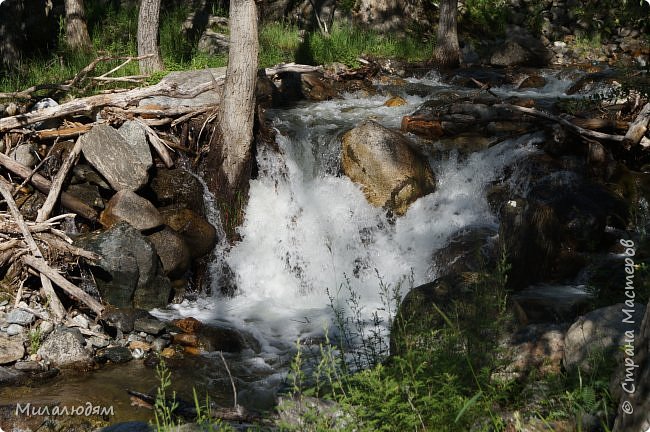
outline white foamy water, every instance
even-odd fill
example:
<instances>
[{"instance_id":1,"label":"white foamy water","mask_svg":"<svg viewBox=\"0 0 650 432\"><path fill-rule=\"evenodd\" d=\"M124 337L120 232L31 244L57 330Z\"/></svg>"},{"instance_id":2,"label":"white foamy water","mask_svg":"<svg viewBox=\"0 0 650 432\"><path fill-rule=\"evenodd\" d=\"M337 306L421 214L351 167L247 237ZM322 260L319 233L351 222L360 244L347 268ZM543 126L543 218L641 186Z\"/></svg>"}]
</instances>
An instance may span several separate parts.
<instances>
[{"instance_id":1,"label":"white foamy water","mask_svg":"<svg viewBox=\"0 0 650 432\"><path fill-rule=\"evenodd\" d=\"M193 316L201 320L224 323L250 332L261 342L263 349L260 358L275 366L279 365L298 340L322 336L326 327L333 328L330 296L336 307L346 307L350 289L359 296L363 318L369 320L374 311L386 314L379 284L394 287L401 284L403 293L410 288L410 277L414 286L434 280L437 270L432 264L432 254L444 245L451 234L462 228L475 225L497 226L497 221L490 211L484 192L486 186L501 175L503 168L525 154L535 151L533 143L540 140L540 136L528 136L505 142L461 160L456 157L431 162L437 181L437 191L416 201L404 216L391 221L384 210L369 205L359 187L339 172L340 134L363 120L371 118L389 127L398 127L402 116L412 112L424 101L417 97L408 97L408 104L398 108L383 107L384 97L359 98L350 96L342 100L305 105L294 109L269 113L278 132L277 144L281 152L266 147L259 149L258 160L261 176L251 182L246 218L239 230L242 240L229 249L223 248L219 253L235 274L239 294L232 298L207 298L192 303L186 302L170 310L156 312L161 317Z\"/></svg>"}]
</instances>

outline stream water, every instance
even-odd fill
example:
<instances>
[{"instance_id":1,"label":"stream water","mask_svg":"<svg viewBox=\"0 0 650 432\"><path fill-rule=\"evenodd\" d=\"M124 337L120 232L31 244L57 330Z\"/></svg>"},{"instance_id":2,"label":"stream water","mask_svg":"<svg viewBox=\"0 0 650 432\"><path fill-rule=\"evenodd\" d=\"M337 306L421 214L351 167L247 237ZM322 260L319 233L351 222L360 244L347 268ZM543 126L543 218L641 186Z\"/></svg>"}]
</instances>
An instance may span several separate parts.
<instances>
[{"instance_id":1,"label":"stream water","mask_svg":"<svg viewBox=\"0 0 650 432\"><path fill-rule=\"evenodd\" d=\"M251 182L250 195L244 223L240 228L241 241L231 247L220 246L215 255L214 272L227 263L236 278L238 293L234 298L208 297L154 311L155 315L166 320L191 316L208 323L238 329L254 336L261 348L225 356L237 384L239 403L250 407L263 408L272 406L276 392L282 388L298 340L307 343L322 340L327 328L335 337L334 308L340 308L370 323L375 315L381 322L377 328L386 337L384 326L390 313L382 287L407 289L434 279L438 270L432 263L432 253L444 246L453 233L471 226L498 226L498 220L491 212L485 196L485 186L503 176L503 170L525 155L538 151L534 144L541 142L541 135L528 135L503 142L464 158L453 152L429 159L437 180L437 191L416 201L404 216L394 219L387 216L385 211L369 205L359 187L339 173L340 135L363 120L372 119L388 127L399 127L402 116L410 114L439 91L450 89L433 75L411 80L410 84L430 89L431 97L425 98L403 94L408 104L395 108L383 107L386 97L348 95L341 100L301 104L289 110L275 110L268 113L276 129L278 150L263 146L258 153L259 177ZM63 398L102 400L126 400L125 387L147 392L155 383L152 370L132 365L124 368L106 368L93 374L81 390L78 383L62 380L49 388ZM189 395L193 386L200 392L206 391L219 403L230 405L232 398L228 376L218 353L208 353L173 371L174 387ZM557 79L553 72L547 72L548 84L542 89L520 92L504 87L495 90L503 96L554 97L562 95L571 82ZM25 390L0 390L0 404L9 397L45 398L37 387ZM142 415L125 404L116 411L115 421ZM354 293L360 306L356 311L350 311L350 293Z\"/></svg>"}]
</instances>

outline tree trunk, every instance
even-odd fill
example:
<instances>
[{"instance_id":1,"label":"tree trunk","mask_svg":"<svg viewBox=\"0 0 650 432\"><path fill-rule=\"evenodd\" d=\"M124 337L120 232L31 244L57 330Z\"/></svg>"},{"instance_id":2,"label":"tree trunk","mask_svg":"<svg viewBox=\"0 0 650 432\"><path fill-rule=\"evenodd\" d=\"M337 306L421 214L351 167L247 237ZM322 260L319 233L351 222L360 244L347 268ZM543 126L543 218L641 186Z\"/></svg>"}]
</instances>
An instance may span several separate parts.
<instances>
[{"instance_id":1,"label":"tree trunk","mask_svg":"<svg viewBox=\"0 0 650 432\"><path fill-rule=\"evenodd\" d=\"M78 50L87 51L91 49L92 45L87 28L83 0L65 0L66 26L66 42L69 47L74 50Z\"/></svg>"},{"instance_id":2,"label":"tree trunk","mask_svg":"<svg viewBox=\"0 0 650 432\"><path fill-rule=\"evenodd\" d=\"M160 52L158 40L159 26L160 0L142 0L139 12L137 37L138 47L138 56L151 55L150 57L140 60L139 63L141 73L146 74L153 72L162 70L164 67Z\"/></svg>"},{"instance_id":3,"label":"tree trunk","mask_svg":"<svg viewBox=\"0 0 650 432\"><path fill-rule=\"evenodd\" d=\"M230 0L230 43L229 58L218 120L218 133L211 145L209 159L209 168L213 192L223 196L233 196L244 182L248 181L246 176L252 155L253 133L255 106L255 90L257 78L258 53L259 49L257 30L257 13L255 0Z\"/></svg>"},{"instance_id":4,"label":"tree trunk","mask_svg":"<svg viewBox=\"0 0 650 432\"><path fill-rule=\"evenodd\" d=\"M457 33L457 18L458 0L440 0L440 12L437 34L437 44L434 53L434 62L442 68L451 68L458 67L460 62L460 51Z\"/></svg>"}]
</instances>

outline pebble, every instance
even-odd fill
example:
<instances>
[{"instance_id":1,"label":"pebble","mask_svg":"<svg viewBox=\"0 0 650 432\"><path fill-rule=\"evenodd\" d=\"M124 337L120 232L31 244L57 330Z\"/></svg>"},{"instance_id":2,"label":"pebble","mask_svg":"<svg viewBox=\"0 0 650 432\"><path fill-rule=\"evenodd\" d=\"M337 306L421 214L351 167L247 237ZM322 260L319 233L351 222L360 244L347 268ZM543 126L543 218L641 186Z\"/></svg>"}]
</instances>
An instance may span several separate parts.
<instances>
[{"instance_id":1,"label":"pebble","mask_svg":"<svg viewBox=\"0 0 650 432\"><path fill-rule=\"evenodd\" d=\"M42 321L39 326L39 330L40 330L42 336L45 336L51 333L54 329L54 325L52 322L48 321Z\"/></svg>"},{"instance_id":2,"label":"pebble","mask_svg":"<svg viewBox=\"0 0 650 432\"><path fill-rule=\"evenodd\" d=\"M109 340L99 337L95 336L91 336L87 341L89 344L96 348L104 348L108 346L109 344Z\"/></svg>"},{"instance_id":3,"label":"pebble","mask_svg":"<svg viewBox=\"0 0 650 432\"><path fill-rule=\"evenodd\" d=\"M28 361L19 361L15 363L14 367L16 370L23 371L27 371L31 372L38 371L42 369L41 365L36 361L30 361L32 360Z\"/></svg>"},{"instance_id":4,"label":"pebble","mask_svg":"<svg viewBox=\"0 0 650 432\"><path fill-rule=\"evenodd\" d=\"M15 309L8 313L6 317L8 324L17 324L23 326L32 324L35 318L35 315L29 312L25 311L21 309Z\"/></svg>"},{"instance_id":5,"label":"pebble","mask_svg":"<svg viewBox=\"0 0 650 432\"><path fill-rule=\"evenodd\" d=\"M170 342L166 339L162 338L157 338L152 341L151 345L153 350L157 352L160 352L168 346Z\"/></svg>"},{"instance_id":6,"label":"pebble","mask_svg":"<svg viewBox=\"0 0 650 432\"><path fill-rule=\"evenodd\" d=\"M6 333L10 336L18 335L23 333L25 331L24 327L18 324L11 324L6 328Z\"/></svg>"},{"instance_id":7,"label":"pebble","mask_svg":"<svg viewBox=\"0 0 650 432\"><path fill-rule=\"evenodd\" d=\"M71 322L72 326L79 327L79 328L88 329L90 325L90 321L86 316L82 314L77 315L71 319Z\"/></svg>"},{"instance_id":8,"label":"pebble","mask_svg":"<svg viewBox=\"0 0 650 432\"><path fill-rule=\"evenodd\" d=\"M140 318L135 320L134 325L134 330L154 335L160 334L165 328L165 323L157 319L153 318Z\"/></svg>"}]
</instances>

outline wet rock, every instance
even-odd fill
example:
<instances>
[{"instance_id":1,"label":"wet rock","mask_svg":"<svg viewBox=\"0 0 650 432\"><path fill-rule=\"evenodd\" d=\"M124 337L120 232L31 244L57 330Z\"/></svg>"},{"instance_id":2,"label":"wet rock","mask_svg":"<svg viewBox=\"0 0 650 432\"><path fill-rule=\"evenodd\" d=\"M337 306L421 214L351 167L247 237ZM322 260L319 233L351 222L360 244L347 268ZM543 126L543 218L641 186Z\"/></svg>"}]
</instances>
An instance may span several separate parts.
<instances>
[{"instance_id":1,"label":"wet rock","mask_svg":"<svg viewBox=\"0 0 650 432\"><path fill-rule=\"evenodd\" d=\"M193 334L197 332L201 328L203 324L198 320L192 317L187 318L179 319L172 321L173 325L174 325L186 333Z\"/></svg>"},{"instance_id":2,"label":"wet rock","mask_svg":"<svg viewBox=\"0 0 650 432\"><path fill-rule=\"evenodd\" d=\"M513 294L512 299L519 321L523 323L527 323L570 322L580 314L586 311L592 298L591 294L585 291L584 287L561 285L535 285Z\"/></svg>"},{"instance_id":3,"label":"wet rock","mask_svg":"<svg viewBox=\"0 0 650 432\"><path fill-rule=\"evenodd\" d=\"M69 193L84 203L92 207L99 209L103 209L105 206L104 201L99 191L98 186L85 182L87 183L71 184L65 188L65 192Z\"/></svg>"},{"instance_id":4,"label":"wet rock","mask_svg":"<svg viewBox=\"0 0 650 432\"><path fill-rule=\"evenodd\" d=\"M133 326L133 331L144 332L151 335L158 335L163 332L167 324L153 317L147 317L145 318L139 318L135 319Z\"/></svg>"},{"instance_id":5,"label":"wet rock","mask_svg":"<svg viewBox=\"0 0 650 432\"><path fill-rule=\"evenodd\" d=\"M152 349L156 352L160 352L167 347L170 343L170 341L164 338L155 338L151 345Z\"/></svg>"},{"instance_id":6,"label":"wet rock","mask_svg":"<svg viewBox=\"0 0 650 432\"><path fill-rule=\"evenodd\" d=\"M158 168L150 183L150 186L155 195L158 206L168 206L173 205L179 208L188 208L200 214L204 214L204 201L203 197L204 189L203 185L198 178L189 172L181 168L170 169Z\"/></svg>"},{"instance_id":7,"label":"wet rock","mask_svg":"<svg viewBox=\"0 0 650 432\"><path fill-rule=\"evenodd\" d=\"M178 278L184 275L190 267L191 263L191 256L190 251L183 237L175 231L166 226L162 229L147 236L154 246L161 260L164 272L167 276L173 279Z\"/></svg>"},{"instance_id":8,"label":"wet rock","mask_svg":"<svg viewBox=\"0 0 650 432\"><path fill-rule=\"evenodd\" d=\"M164 221L158 210L154 207L152 203L129 190L121 190L116 193L107 204L105 209L100 216L100 221L104 227L108 228L121 221L125 221L135 228L141 231L149 230L157 228L163 225Z\"/></svg>"},{"instance_id":9,"label":"wet rock","mask_svg":"<svg viewBox=\"0 0 650 432\"><path fill-rule=\"evenodd\" d=\"M397 107L405 105L407 102L405 99L399 96L393 96L384 103L384 106L391 107Z\"/></svg>"},{"instance_id":10,"label":"wet rock","mask_svg":"<svg viewBox=\"0 0 650 432\"><path fill-rule=\"evenodd\" d=\"M0 332L0 365L11 363L21 359L25 354L25 349L21 338L17 338L11 337Z\"/></svg>"},{"instance_id":11,"label":"wet rock","mask_svg":"<svg viewBox=\"0 0 650 432\"><path fill-rule=\"evenodd\" d=\"M44 368L43 367L39 362L35 361L19 361L15 363L14 368L19 371L24 372L36 372L40 371Z\"/></svg>"},{"instance_id":12,"label":"wet rock","mask_svg":"<svg viewBox=\"0 0 650 432\"><path fill-rule=\"evenodd\" d=\"M152 347L149 343L142 341L130 341L128 345L128 348L133 351L133 356L137 358L139 358L142 356L138 357L137 354L138 351L143 352L147 352L151 351Z\"/></svg>"},{"instance_id":13,"label":"wet rock","mask_svg":"<svg viewBox=\"0 0 650 432\"><path fill-rule=\"evenodd\" d=\"M496 264L496 238L498 234L495 229L488 227L471 227L459 231L453 234L446 245L438 250L434 255L433 262L439 277L451 274L459 274L465 272L469 272L490 271Z\"/></svg>"},{"instance_id":14,"label":"wet rock","mask_svg":"<svg viewBox=\"0 0 650 432\"><path fill-rule=\"evenodd\" d=\"M147 309L165 306L169 300L171 292L171 285L168 278L164 276L159 258L151 242L141 235L139 231L127 223L119 222L103 232L87 234L78 238L75 243L83 248L99 254L101 258L90 268L95 278L99 292L104 300L113 306L125 308L133 307Z\"/></svg>"},{"instance_id":15,"label":"wet rock","mask_svg":"<svg viewBox=\"0 0 650 432\"><path fill-rule=\"evenodd\" d=\"M634 331L637 335L641 324L645 310L645 306L641 304L636 304L631 308L622 303L595 310L579 318L568 330L565 337L565 353L563 361L564 367L568 369L579 367L585 370L589 370L590 364L590 355L610 355L615 353L618 347L625 345L626 331ZM630 314L622 312L624 309L630 310Z\"/></svg>"},{"instance_id":16,"label":"wet rock","mask_svg":"<svg viewBox=\"0 0 650 432\"><path fill-rule=\"evenodd\" d=\"M116 130L106 124L100 124L95 126L88 132L79 138L83 140L82 151L85 157L99 172L108 182L114 190L119 191L125 189L134 191L145 185L148 180L148 171L151 166L152 162L143 162L147 160L147 154L151 161L150 151L148 147L127 142L125 138Z\"/></svg>"},{"instance_id":17,"label":"wet rock","mask_svg":"<svg viewBox=\"0 0 650 432\"><path fill-rule=\"evenodd\" d=\"M410 133L427 138L432 139L441 137L444 133L442 126L441 121L436 119L429 115L423 114L415 114L413 115L403 117L401 124L401 129L403 132Z\"/></svg>"},{"instance_id":18,"label":"wet rock","mask_svg":"<svg viewBox=\"0 0 650 432\"><path fill-rule=\"evenodd\" d=\"M530 75L521 81L518 87L519 89L536 88L540 88L546 86L546 79L539 75Z\"/></svg>"},{"instance_id":19,"label":"wet rock","mask_svg":"<svg viewBox=\"0 0 650 432\"><path fill-rule=\"evenodd\" d=\"M173 207L167 207L160 210L166 224L175 231L182 236L188 246L191 258L194 259L201 257L212 251L217 241L216 229L196 212L188 208L180 209Z\"/></svg>"},{"instance_id":20,"label":"wet rock","mask_svg":"<svg viewBox=\"0 0 650 432\"><path fill-rule=\"evenodd\" d=\"M322 101L331 99L337 97L338 93L334 86L333 81L327 79L320 73L311 72L300 74L302 94L308 99L314 101Z\"/></svg>"},{"instance_id":21,"label":"wet rock","mask_svg":"<svg viewBox=\"0 0 650 432\"><path fill-rule=\"evenodd\" d=\"M35 319L35 315L30 312L20 309L15 309L8 313L6 317L8 324L17 324L22 326L26 326L32 324Z\"/></svg>"},{"instance_id":22,"label":"wet rock","mask_svg":"<svg viewBox=\"0 0 650 432\"><path fill-rule=\"evenodd\" d=\"M85 341L78 329L58 327L43 342L37 353L42 358L58 368L68 368L85 369L90 367L93 363L91 356L85 348Z\"/></svg>"},{"instance_id":23,"label":"wet rock","mask_svg":"<svg viewBox=\"0 0 650 432\"><path fill-rule=\"evenodd\" d=\"M0 387L8 386L13 385L18 385L23 382L26 378L25 374L19 371L9 367L0 366Z\"/></svg>"},{"instance_id":24,"label":"wet rock","mask_svg":"<svg viewBox=\"0 0 650 432\"><path fill-rule=\"evenodd\" d=\"M353 181L360 184L369 202L373 205L390 209L399 215L403 215L410 204L419 198L435 190L435 180L429 164L424 157L416 153L409 141L400 134L390 130L372 121L366 121L345 134L342 139L342 170Z\"/></svg>"},{"instance_id":25,"label":"wet rock","mask_svg":"<svg viewBox=\"0 0 650 432\"><path fill-rule=\"evenodd\" d=\"M240 352L246 349L251 349L256 352L260 352L261 348L256 339L251 335L243 331L232 328L209 325L205 325L200 328L197 335L198 340L195 346L205 351L210 352L220 351L229 352ZM188 336L195 336L193 335L185 335Z\"/></svg>"},{"instance_id":26,"label":"wet rock","mask_svg":"<svg viewBox=\"0 0 650 432\"><path fill-rule=\"evenodd\" d=\"M132 360L133 356L130 349L126 347L118 346L114 346L102 350L97 353L97 357L98 361L103 362L110 362L115 364L119 364L128 362Z\"/></svg>"},{"instance_id":27,"label":"wet rock","mask_svg":"<svg viewBox=\"0 0 650 432\"><path fill-rule=\"evenodd\" d=\"M101 317L102 321L106 323L108 326L116 329L124 333L131 333L135 328L135 322L141 320L146 323L149 320L156 320L147 310L128 308L114 308L108 307L103 313Z\"/></svg>"}]
</instances>

